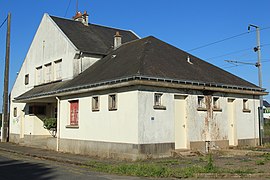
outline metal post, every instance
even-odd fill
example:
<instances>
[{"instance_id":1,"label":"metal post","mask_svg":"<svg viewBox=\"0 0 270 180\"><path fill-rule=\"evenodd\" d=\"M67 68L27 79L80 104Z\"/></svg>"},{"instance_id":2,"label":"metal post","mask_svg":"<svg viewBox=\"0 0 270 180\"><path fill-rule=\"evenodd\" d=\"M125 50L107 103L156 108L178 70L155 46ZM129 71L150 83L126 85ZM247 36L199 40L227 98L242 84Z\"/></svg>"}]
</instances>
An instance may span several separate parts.
<instances>
[{"instance_id":1,"label":"metal post","mask_svg":"<svg viewBox=\"0 0 270 180\"><path fill-rule=\"evenodd\" d=\"M9 67L10 49L10 29L11 15L12 14L8 13L7 27L6 44L6 51L5 66L4 83L3 103L3 116L2 121L1 138L1 142L7 142L8 136L8 119L9 121L8 114L8 103L9 95L8 97L9 72Z\"/></svg>"},{"instance_id":2,"label":"metal post","mask_svg":"<svg viewBox=\"0 0 270 180\"><path fill-rule=\"evenodd\" d=\"M248 28L252 27L256 28L256 35L257 43L257 47L254 48L254 51L257 52L257 62L256 66L258 69L258 73L259 87L262 88L262 78L261 61L261 54L260 37L260 28L258 26L250 24ZM258 108L259 112L259 118L260 124L259 128L260 138L260 145L264 144L263 143L264 131L264 126L263 109L263 97L262 95L258 98L260 98L260 107Z\"/></svg>"}]
</instances>

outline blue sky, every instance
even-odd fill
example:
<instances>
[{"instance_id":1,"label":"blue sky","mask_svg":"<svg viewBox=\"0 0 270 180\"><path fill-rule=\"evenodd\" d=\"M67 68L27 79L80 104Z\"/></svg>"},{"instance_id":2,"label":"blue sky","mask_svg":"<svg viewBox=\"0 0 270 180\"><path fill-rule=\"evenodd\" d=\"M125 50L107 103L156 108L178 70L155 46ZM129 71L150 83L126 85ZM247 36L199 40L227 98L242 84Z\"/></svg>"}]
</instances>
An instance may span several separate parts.
<instances>
[{"instance_id":1,"label":"blue sky","mask_svg":"<svg viewBox=\"0 0 270 180\"><path fill-rule=\"evenodd\" d=\"M263 86L268 92L270 88L270 78L268 73L270 65L270 13L269 9L270 5L270 0L262 0L258 1L250 0L189 0L187 1L181 0L98 0L79 0L79 11L86 10L89 14L90 23L98 24L132 30L142 37L152 35L166 42L186 51L220 40L236 35L247 32L247 28L250 23L266 29L261 31ZM12 12L11 37L10 82L10 89L15 81L16 76L25 57L43 15L45 13L61 17L71 18L75 14L76 8L76 0L8 0L0 0L0 25L6 17L8 12ZM242 65L233 67L223 60L232 60L255 63L257 59L256 53L252 50L256 45L256 34L252 32L242 36L189 52L199 57L238 76L255 84L258 84L258 72L256 67L251 65ZM5 53L5 47L6 23L0 30L0 107L2 107L3 81ZM269 95L264 98L270 101Z\"/></svg>"}]
</instances>

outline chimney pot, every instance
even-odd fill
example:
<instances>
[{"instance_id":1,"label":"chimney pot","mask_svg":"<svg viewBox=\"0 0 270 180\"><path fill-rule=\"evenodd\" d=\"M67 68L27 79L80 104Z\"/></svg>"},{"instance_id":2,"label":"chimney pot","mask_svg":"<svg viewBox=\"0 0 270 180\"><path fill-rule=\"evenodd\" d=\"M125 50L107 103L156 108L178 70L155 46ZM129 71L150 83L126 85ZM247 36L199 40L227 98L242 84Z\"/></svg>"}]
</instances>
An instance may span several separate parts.
<instances>
[{"instance_id":1,"label":"chimney pot","mask_svg":"<svg viewBox=\"0 0 270 180\"><path fill-rule=\"evenodd\" d=\"M116 34L114 36L114 49L116 49L121 46L122 42L122 37L119 32L120 31L116 31Z\"/></svg>"},{"instance_id":2,"label":"chimney pot","mask_svg":"<svg viewBox=\"0 0 270 180\"><path fill-rule=\"evenodd\" d=\"M84 11L83 15L81 12L77 11L75 16L73 16L73 20L82 22L85 26L88 26L88 18L89 14L88 16L87 11Z\"/></svg>"}]
</instances>

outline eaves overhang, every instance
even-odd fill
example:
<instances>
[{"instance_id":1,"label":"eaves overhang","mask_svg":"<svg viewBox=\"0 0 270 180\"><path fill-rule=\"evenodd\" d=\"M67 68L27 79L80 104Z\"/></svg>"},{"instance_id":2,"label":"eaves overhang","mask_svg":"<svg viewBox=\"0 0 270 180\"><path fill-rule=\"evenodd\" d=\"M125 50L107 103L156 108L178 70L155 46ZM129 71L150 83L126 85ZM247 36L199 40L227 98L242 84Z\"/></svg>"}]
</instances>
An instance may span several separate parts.
<instances>
[{"instance_id":1,"label":"eaves overhang","mask_svg":"<svg viewBox=\"0 0 270 180\"><path fill-rule=\"evenodd\" d=\"M133 76L127 77L106 81L84 85L73 87L71 87L50 91L25 96L23 95L15 98L14 102L25 102L33 100L59 96L58 97L71 95L84 93L88 92L101 90L118 88L130 86L143 85L150 86L171 88L188 89L209 91L229 93L238 94L256 95L260 96L263 95L267 95L266 89L257 87L248 87L232 85L221 84L215 83L209 83L190 81L184 80L180 80L165 78L150 77L148 76L135 75Z\"/></svg>"}]
</instances>

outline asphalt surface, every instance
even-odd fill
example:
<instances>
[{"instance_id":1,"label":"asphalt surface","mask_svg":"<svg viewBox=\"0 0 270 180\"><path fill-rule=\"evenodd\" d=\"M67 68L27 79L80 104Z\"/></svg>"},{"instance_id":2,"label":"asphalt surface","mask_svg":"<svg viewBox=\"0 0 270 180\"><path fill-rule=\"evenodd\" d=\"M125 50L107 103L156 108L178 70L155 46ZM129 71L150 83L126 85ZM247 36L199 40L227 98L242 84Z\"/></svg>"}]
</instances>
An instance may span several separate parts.
<instances>
[{"instance_id":1,"label":"asphalt surface","mask_svg":"<svg viewBox=\"0 0 270 180\"><path fill-rule=\"evenodd\" d=\"M118 180L125 179L130 180L147 179L145 178L120 176L90 171L88 168L78 164L81 157L79 155L77 161L73 162L74 161L69 160L77 156L75 155L68 154L53 152L55 151L48 151L36 148L23 147L16 145L8 143L0 143L0 180L14 180L18 179L23 180L73 180L85 180L89 179L98 180ZM64 159L61 162L60 156L62 158L70 156L65 163ZM51 152L51 159L55 160L45 159ZM90 159L84 156L85 162ZM55 158L54 154L60 157ZM34 153L40 151L40 154ZM10 147L10 149L7 148Z\"/></svg>"}]
</instances>

